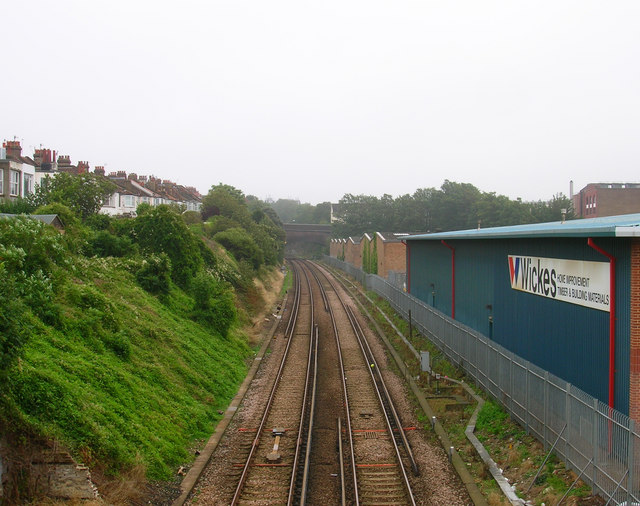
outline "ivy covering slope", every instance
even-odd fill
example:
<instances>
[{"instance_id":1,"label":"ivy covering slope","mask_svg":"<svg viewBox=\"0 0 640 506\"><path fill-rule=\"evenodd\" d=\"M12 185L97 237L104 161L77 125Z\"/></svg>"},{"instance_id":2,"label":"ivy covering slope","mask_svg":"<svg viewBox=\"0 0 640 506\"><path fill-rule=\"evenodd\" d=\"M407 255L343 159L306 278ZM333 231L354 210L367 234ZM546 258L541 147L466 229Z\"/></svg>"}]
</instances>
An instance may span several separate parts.
<instances>
[{"instance_id":1,"label":"ivy covering slope","mask_svg":"<svg viewBox=\"0 0 640 506\"><path fill-rule=\"evenodd\" d=\"M83 463L112 475L141 465L150 479L166 479L173 475L177 467L190 460L189 449L195 440L209 436L246 373L246 359L252 352L239 326L260 303L247 304L246 290L270 265L247 263L214 250L223 248L194 232L180 208L140 206L137 218L115 219L95 214L84 216L58 202L53 205L57 214L67 216L65 234L27 216L0 220L0 427L62 442ZM265 229L264 216L259 215L260 228ZM278 261L277 252L268 257Z\"/></svg>"}]
</instances>

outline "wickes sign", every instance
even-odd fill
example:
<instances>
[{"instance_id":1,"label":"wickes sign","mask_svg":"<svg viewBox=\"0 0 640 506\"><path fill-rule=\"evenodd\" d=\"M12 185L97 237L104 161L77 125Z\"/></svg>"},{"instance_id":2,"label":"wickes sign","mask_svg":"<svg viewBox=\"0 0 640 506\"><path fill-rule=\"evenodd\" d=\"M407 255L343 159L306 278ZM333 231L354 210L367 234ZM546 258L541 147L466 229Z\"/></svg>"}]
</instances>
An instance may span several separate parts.
<instances>
[{"instance_id":1,"label":"wickes sign","mask_svg":"<svg viewBox=\"0 0 640 506\"><path fill-rule=\"evenodd\" d=\"M605 262L582 261L512 255L508 255L508 259L511 288L517 290L545 297L609 312L610 296L610 277L609 264Z\"/></svg>"}]
</instances>

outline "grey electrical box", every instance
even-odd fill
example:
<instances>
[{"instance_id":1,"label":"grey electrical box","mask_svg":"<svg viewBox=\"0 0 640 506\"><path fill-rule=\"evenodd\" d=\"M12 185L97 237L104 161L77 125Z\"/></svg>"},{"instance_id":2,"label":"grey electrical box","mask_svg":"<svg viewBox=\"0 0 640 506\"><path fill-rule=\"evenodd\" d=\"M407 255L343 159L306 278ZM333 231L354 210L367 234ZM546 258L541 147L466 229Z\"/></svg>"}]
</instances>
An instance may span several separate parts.
<instances>
[{"instance_id":1,"label":"grey electrical box","mask_svg":"<svg viewBox=\"0 0 640 506\"><path fill-rule=\"evenodd\" d=\"M421 363L421 371L424 372L431 372L430 363L430 355L428 351L420 351Z\"/></svg>"}]
</instances>

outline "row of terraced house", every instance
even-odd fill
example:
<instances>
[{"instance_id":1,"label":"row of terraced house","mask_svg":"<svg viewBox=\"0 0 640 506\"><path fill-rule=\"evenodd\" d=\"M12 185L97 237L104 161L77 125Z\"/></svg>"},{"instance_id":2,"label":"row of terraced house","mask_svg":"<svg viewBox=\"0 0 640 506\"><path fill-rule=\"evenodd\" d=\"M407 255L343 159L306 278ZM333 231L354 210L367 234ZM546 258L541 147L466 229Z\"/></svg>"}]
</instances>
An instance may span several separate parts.
<instances>
[{"instance_id":1,"label":"row of terraced house","mask_svg":"<svg viewBox=\"0 0 640 506\"><path fill-rule=\"evenodd\" d=\"M123 171L111 172L107 175L103 166L95 166L93 173L106 177L116 185L116 191L105 200L100 212L104 214L135 216L138 204L145 203L154 206L162 204L174 204L183 205L186 210L200 211L202 196L194 187L188 187L152 176L141 176ZM74 166L68 155L58 155L50 149L35 149L33 158L22 155L22 148L19 141L4 141L0 153L0 199L13 200L26 197L35 191L45 177L64 172L78 175L90 172L88 162L80 161Z\"/></svg>"}]
</instances>

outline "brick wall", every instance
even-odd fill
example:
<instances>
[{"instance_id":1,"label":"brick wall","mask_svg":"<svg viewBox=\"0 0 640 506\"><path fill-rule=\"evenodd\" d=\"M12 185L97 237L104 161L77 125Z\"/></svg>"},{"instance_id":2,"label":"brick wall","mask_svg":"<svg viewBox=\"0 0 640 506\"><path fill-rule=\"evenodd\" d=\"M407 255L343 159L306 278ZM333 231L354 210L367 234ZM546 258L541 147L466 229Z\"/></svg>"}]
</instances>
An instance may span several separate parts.
<instances>
[{"instance_id":1,"label":"brick wall","mask_svg":"<svg viewBox=\"0 0 640 506\"><path fill-rule=\"evenodd\" d=\"M404 243L400 242L383 242L378 234L375 239L378 241L377 247L378 257L378 275L387 279L389 271L402 272L406 272L406 248Z\"/></svg>"},{"instance_id":2,"label":"brick wall","mask_svg":"<svg viewBox=\"0 0 640 506\"><path fill-rule=\"evenodd\" d=\"M610 216L640 212L640 188L610 189L597 189L596 216Z\"/></svg>"},{"instance_id":3,"label":"brick wall","mask_svg":"<svg viewBox=\"0 0 640 506\"><path fill-rule=\"evenodd\" d=\"M362 258L361 245L362 241L358 243L354 243L352 240L348 239L345 246L345 261L358 268L362 268Z\"/></svg>"}]
</instances>

